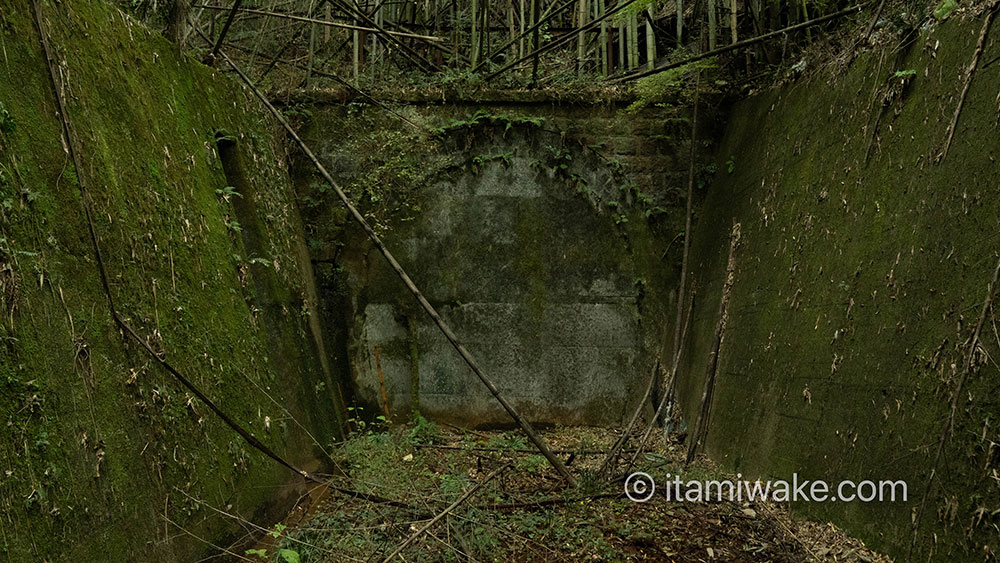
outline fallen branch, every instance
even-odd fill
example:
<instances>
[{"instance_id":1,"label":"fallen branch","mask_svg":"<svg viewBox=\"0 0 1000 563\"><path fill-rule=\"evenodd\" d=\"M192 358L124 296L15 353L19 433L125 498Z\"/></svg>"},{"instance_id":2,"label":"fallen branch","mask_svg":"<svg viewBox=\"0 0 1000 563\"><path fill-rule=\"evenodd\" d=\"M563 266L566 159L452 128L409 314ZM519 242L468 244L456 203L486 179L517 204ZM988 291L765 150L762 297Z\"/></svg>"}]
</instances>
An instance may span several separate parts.
<instances>
[{"instance_id":1,"label":"fallen branch","mask_svg":"<svg viewBox=\"0 0 1000 563\"><path fill-rule=\"evenodd\" d=\"M656 409L637 447L632 456L629 460L626 472L633 467L638 457L644 450L646 444L658 420L672 393L663 393ZM681 347L675 352L666 387L669 389L673 389L682 355L683 347ZM692 304L688 309L688 313L683 334L686 336L688 326L693 309L693 296L692 299Z\"/></svg>"},{"instance_id":2,"label":"fallen branch","mask_svg":"<svg viewBox=\"0 0 1000 563\"><path fill-rule=\"evenodd\" d=\"M735 253L740 241L740 223L735 223L732 229L725 279L720 298L719 316L710 354L708 366L697 418L689 441L686 459L686 464L690 464L694 459L698 448L706 436L709 423L712 400L719 359L721 345L725 335L728 319L728 306L732 287L735 280Z\"/></svg>"},{"instance_id":3,"label":"fallen branch","mask_svg":"<svg viewBox=\"0 0 1000 563\"><path fill-rule=\"evenodd\" d=\"M974 51L971 62L966 70L962 88L952 120L947 128L945 140L941 151L935 159L935 163L941 163L947 156L964 103L980 58L984 48L985 41L988 31L1000 5L1000 1L995 0L989 8Z\"/></svg>"},{"instance_id":4,"label":"fallen branch","mask_svg":"<svg viewBox=\"0 0 1000 563\"><path fill-rule=\"evenodd\" d=\"M616 492L614 493L600 493L578 497L567 498L562 496L543 499L535 501L525 501L512 503L483 505L476 507L488 510L508 510L530 508L539 508L549 506L568 504L572 504L589 500L595 500L624 497L623 492Z\"/></svg>"},{"instance_id":5,"label":"fallen branch","mask_svg":"<svg viewBox=\"0 0 1000 563\"><path fill-rule=\"evenodd\" d=\"M352 217L365 232L373 244L380 252L393 270L425 311L432 319L469 367L564 480L572 486L576 486L576 480L561 461L532 427L506 399L464 345L459 342L458 337L422 293L375 232L309 147L298 135L281 113L277 110L249 78L224 52L220 51L220 54L261 102L279 122L333 189Z\"/></svg>"},{"instance_id":6,"label":"fallen branch","mask_svg":"<svg viewBox=\"0 0 1000 563\"><path fill-rule=\"evenodd\" d=\"M514 449L508 448L471 447L447 445L425 444L416 444L415 447L422 448L463 451L491 452L506 453L520 453L537 454L537 449L515 448ZM604 455L609 452L602 450L583 450L561 449L551 449L553 453L564 455Z\"/></svg>"},{"instance_id":7,"label":"fallen branch","mask_svg":"<svg viewBox=\"0 0 1000 563\"><path fill-rule=\"evenodd\" d=\"M403 549L430 529L435 524L469 498L482 487L503 471L510 467L510 464L505 464L491 473L484 479L471 488L457 499L445 509L410 535L403 543L396 547L394 551L384 558L383 563L387 563L399 554Z\"/></svg>"},{"instance_id":8,"label":"fallen branch","mask_svg":"<svg viewBox=\"0 0 1000 563\"><path fill-rule=\"evenodd\" d=\"M700 83L701 71L697 70L695 77L695 93L692 113L690 149L689 154L689 169L685 207L685 226L682 251L682 257L674 331L673 351L676 356L681 346L681 319L683 314L684 302L683 296L685 295L689 264L693 215L693 205L695 178L695 171L697 163L697 132L697 122L700 93ZM672 418L676 381L676 377L672 377L670 383L662 390L668 401L667 419Z\"/></svg>"},{"instance_id":9,"label":"fallen branch","mask_svg":"<svg viewBox=\"0 0 1000 563\"><path fill-rule=\"evenodd\" d=\"M658 356L654 363L647 387L643 396L637 405L629 422L626 426L621 435L612 447L603 461L600 468L600 472L605 475L609 474L616 458L628 439L650 395L662 362Z\"/></svg>"}]
</instances>

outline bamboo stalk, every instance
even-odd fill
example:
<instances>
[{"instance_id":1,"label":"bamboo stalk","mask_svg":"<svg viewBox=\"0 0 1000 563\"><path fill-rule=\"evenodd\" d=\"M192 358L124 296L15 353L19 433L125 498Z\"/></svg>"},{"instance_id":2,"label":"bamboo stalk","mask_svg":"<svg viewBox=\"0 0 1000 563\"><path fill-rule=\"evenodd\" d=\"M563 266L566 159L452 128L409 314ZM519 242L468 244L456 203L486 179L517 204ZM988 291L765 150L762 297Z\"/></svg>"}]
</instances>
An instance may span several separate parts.
<instances>
[{"instance_id":1,"label":"bamboo stalk","mask_svg":"<svg viewBox=\"0 0 1000 563\"><path fill-rule=\"evenodd\" d=\"M376 29L372 33L383 36L388 43L392 43L400 47L400 51L413 63L424 70L436 70L434 65L422 57L411 48L400 40L396 35L387 31L376 21L357 6L356 1L354 6L346 4L346 0L336 0L338 4L344 8L350 13L356 14L364 23ZM430 42L433 46L438 42ZM413 37L417 37L413 34L407 34Z\"/></svg>"},{"instance_id":2,"label":"bamboo stalk","mask_svg":"<svg viewBox=\"0 0 1000 563\"><path fill-rule=\"evenodd\" d=\"M488 49L490 36L490 24L489 20L490 16L490 0L483 0L481 23L481 29L479 51L480 57Z\"/></svg>"},{"instance_id":3,"label":"bamboo stalk","mask_svg":"<svg viewBox=\"0 0 1000 563\"><path fill-rule=\"evenodd\" d=\"M361 46L360 31L356 29L351 31L352 35L352 61L353 77L356 85L359 79L360 53ZM355 22L358 22L355 17Z\"/></svg>"},{"instance_id":4,"label":"bamboo stalk","mask_svg":"<svg viewBox=\"0 0 1000 563\"><path fill-rule=\"evenodd\" d=\"M313 64L315 55L316 31L316 23L309 23L309 48L307 60L307 69L304 81L304 85L307 89L312 75ZM312 14L314 7L314 1L310 0L308 12Z\"/></svg>"},{"instance_id":5,"label":"bamboo stalk","mask_svg":"<svg viewBox=\"0 0 1000 563\"><path fill-rule=\"evenodd\" d=\"M653 29L653 18L654 16L652 7L647 7L646 34L646 48L647 66L650 70L655 67L656 50L655 37Z\"/></svg>"},{"instance_id":6,"label":"bamboo stalk","mask_svg":"<svg viewBox=\"0 0 1000 563\"><path fill-rule=\"evenodd\" d=\"M682 40L683 32L683 0L676 0L676 37L677 47L679 47L683 44Z\"/></svg>"},{"instance_id":7,"label":"bamboo stalk","mask_svg":"<svg viewBox=\"0 0 1000 563\"><path fill-rule=\"evenodd\" d=\"M499 55L512 45L520 38L523 48L524 38L538 29L548 21L560 13L566 8L574 4L578 0L568 0L556 8L555 2L542 14L538 22L531 25L527 30L522 32L520 37L508 41L500 47L495 50L488 56L483 59L478 66L473 69L473 72L478 71L490 61ZM519 56L523 57L523 54Z\"/></svg>"},{"instance_id":8,"label":"bamboo stalk","mask_svg":"<svg viewBox=\"0 0 1000 563\"><path fill-rule=\"evenodd\" d=\"M330 5L326 3L324 14L324 19L328 22L332 21L332 9ZM328 44L331 38L331 26L324 26L324 38L323 43Z\"/></svg>"},{"instance_id":9,"label":"bamboo stalk","mask_svg":"<svg viewBox=\"0 0 1000 563\"><path fill-rule=\"evenodd\" d=\"M584 32L577 35L577 54L576 65L578 73L582 73L584 68L584 64L586 40ZM586 25L587 11L587 0L578 0L577 27L581 28Z\"/></svg>"},{"instance_id":10,"label":"bamboo stalk","mask_svg":"<svg viewBox=\"0 0 1000 563\"><path fill-rule=\"evenodd\" d=\"M738 42L737 17L737 0L731 0L730 12L731 14L731 43L734 44Z\"/></svg>"},{"instance_id":11,"label":"bamboo stalk","mask_svg":"<svg viewBox=\"0 0 1000 563\"><path fill-rule=\"evenodd\" d=\"M518 57L523 57L525 52L526 22L526 5L525 0L519 0L520 14L520 31L518 53Z\"/></svg>"},{"instance_id":12,"label":"bamboo stalk","mask_svg":"<svg viewBox=\"0 0 1000 563\"><path fill-rule=\"evenodd\" d=\"M620 22L617 26L618 30L618 41L619 45L618 52L618 68L623 70L627 69L626 64L626 55L627 49L626 32L624 23Z\"/></svg>"},{"instance_id":13,"label":"bamboo stalk","mask_svg":"<svg viewBox=\"0 0 1000 563\"><path fill-rule=\"evenodd\" d=\"M470 39L471 43L470 47L471 51L471 59L470 66L474 68L477 66L479 55L478 48L479 44L478 37L478 0L472 0L471 5L471 26Z\"/></svg>"},{"instance_id":14,"label":"bamboo stalk","mask_svg":"<svg viewBox=\"0 0 1000 563\"><path fill-rule=\"evenodd\" d=\"M514 39L517 35L515 20L515 6L514 4L515 0L508 0L507 7L508 40Z\"/></svg>"},{"instance_id":15,"label":"bamboo stalk","mask_svg":"<svg viewBox=\"0 0 1000 563\"><path fill-rule=\"evenodd\" d=\"M708 47L710 51L716 49L717 43L717 15L716 0L708 0L707 4L708 16Z\"/></svg>"},{"instance_id":16,"label":"bamboo stalk","mask_svg":"<svg viewBox=\"0 0 1000 563\"><path fill-rule=\"evenodd\" d=\"M491 80L519 64L528 58L534 57L533 70L533 75L537 76L538 57L543 53L554 48L561 46L572 40L577 34L592 28L601 22L611 17L636 1L637 0L624 0L597 20L592 21L582 28L578 28L559 39L542 47L537 47L538 31L534 31L536 47L533 52L526 55L504 66L487 77L486 80ZM532 1L537 11L537 0L532 0Z\"/></svg>"},{"instance_id":17,"label":"bamboo stalk","mask_svg":"<svg viewBox=\"0 0 1000 563\"><path fill-rule=\"evenodd\" d=\"M753 45L775 37L816 25L858 12L872 0L862 3L837 12L808 21L771 32L749 39L743 40L731 45L712 50L677 61L658 66L653 69L635 73L610 80L607 82L614 83L638 79L668 70L738 49Z\"/></svg>"},{"instance_id":18,"label":"bamboo stalk","mask_svg":"<svg viewBox=\"0 0 1000 563\"><path fill-rule=\"evenodd\" d=\"M531 85L534 86L537 82L537 78L539 62L539 30L540 26L535 23L539 21L539 4L541 0L531 0L531 9L533 26L532 45L532 49L534 56L532 64ZM515 64L519 63L523 60L531 56L531 53L517 60ZM500 70L489 77L489 80L491 80L500 74ZM571 0L567 3L573 3Z\"/></svg>"},{"instance_id":19,"label":"bamboo stalk","mask_svg":"<svg viewBox=\"0 0 1000 563\"><path fill-rule=\"evenodd\" d=\"M228 17L216 42L211 53L211 58L215 58L218 54L219 49L225 37L235 18L237 12L242 4L242 0L236 0L230 10Z\"/></svg>"},{"instance_id":20,"label":"bamboo stalk","mask_svg":"<svg viewBox=\"0 0 1000 563\"><path fill-rule=\"evenodd\" d=\"M603 77L609 75L609 58L610 46L607 22L602 20L599 33L600 48L599 52L600 60L600 71ZM606 0L597 0L596 5L597 5L598 19L606 10Z\"/></svg>"},{"instance_id":21,"label":"bamboo stalk","mask_svg":"<svg viewBox=\"0 0 1000 563\"><path fill-rule=\"evenodd\" d=\"M636 14L631 14L629 17L629 69L636 68L639 64L638 29L638 18Z\"/></svg>"}]
</instances>

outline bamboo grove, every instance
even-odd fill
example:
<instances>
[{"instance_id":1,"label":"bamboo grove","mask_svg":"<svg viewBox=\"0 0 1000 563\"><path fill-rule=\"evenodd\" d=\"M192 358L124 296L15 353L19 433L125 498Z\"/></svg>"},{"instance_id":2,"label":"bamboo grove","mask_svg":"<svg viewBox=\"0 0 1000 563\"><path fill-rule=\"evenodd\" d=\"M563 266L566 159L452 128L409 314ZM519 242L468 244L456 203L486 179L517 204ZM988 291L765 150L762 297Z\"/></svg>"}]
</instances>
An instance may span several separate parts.
<instances>
[{"instance_id":1,"label":"bamboo grove","mask_svg":"<svg viewBox=\"0 0 1000 563\"><path fill-rule=\"evenodd\" d=\"M843 11L850 4L838 0L350 0L120 0L119 5L154 25L164 26L170 39L209 60L221 46L239 56L260 82L267 78L279 87L312 87L338 82L350 86L406 85L421 86L472 80L498 87L556 85L577 81L614 80L655 72L661 65L730 46L743 45L747 40L770 33L776 37L755 44L738 58L747 71L782 63L792 47L812 41L813 28L801 24ZM791 26L804 29L800 34L771 33Z\"/></svg>"}]
</instances>

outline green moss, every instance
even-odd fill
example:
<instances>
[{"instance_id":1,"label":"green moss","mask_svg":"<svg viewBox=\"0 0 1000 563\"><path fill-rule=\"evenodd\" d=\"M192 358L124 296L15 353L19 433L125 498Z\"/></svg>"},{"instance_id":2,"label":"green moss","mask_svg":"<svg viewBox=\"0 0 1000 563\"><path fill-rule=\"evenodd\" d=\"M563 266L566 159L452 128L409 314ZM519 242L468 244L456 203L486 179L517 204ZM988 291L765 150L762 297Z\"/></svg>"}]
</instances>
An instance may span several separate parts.
<instances>
[{"instance_id":1,"label":"green moss","mask_svg":"<svg viewBox=\"0 0 1000 563\"><path fill-rule=\"evenodd\" d=\"M912 510L920 502L949 402L970 327L977 316L995 263L995 241L983 234L1000 231L1000 209L993 194L997 174L989 138L996 91L985 81L972 84L948 159L936 166L929 161L940 149L953 107L949 101L960 86L950 78L966 65L979 27L952 21L924 32L917 42L943 45L936 53L915 49L901 58L897 68L917 70L898 112L880 112L888 69L879 53L866 53L839 74L760 95L735 107L716 163L721 168L732 154L737 162L732 174L716 175L703 208L711 220L700 222L691 257L702 310L716 311L733 219L742 223L729 329L722 349L708 450L715 458L747 475L839 479L905 479L910 486L908 504L801 504L792 509L811 518L834 521L876 547L902 558L909 548ZM994 525L973 518L978 507L1000 505L1000 490L983 484L983 475L997 466L985 451L997 431L983 420L1000 417L995 400L996 365L982 367L965 390L956 432L949 444L920 531L917 559L960 560L998 549ZM686 412L696 412L715 314L695 315L691 352L680 391ZM945 515L953 500L957 509L954 523Z\"/></svg>"},{"instance_id":2,"label":"green moss","mask_svg":"<svg viewBox=\"0 0 1000 563\"><path fill-rule=\"evenodd\" d=\"M322 378L301 317L287 312L301 309L304 279L295 247L301 237L285 171L277 165L279 152L258 106L239 88L197 63L175 57L173 47L105 2L85 0L72 5L42 3L54 50L67 65L69 110L84 169L74 170L60 144L61 126L30 11L0 1L7 27L2 31L6 57L0 67L0 98L17 128L2 134L0 161L7 181L1 183L0 236L10 248L0 260L19 280L15 312L3 315L4 354L0 354L0 415L7 424L0 450L12 475L0 479L0 504L14 526L5 531L3 548L12 559L65 560L190 560L205 547L165 525L165 517L208 539L234 532L233 524L197 511L175 487L210 503L253 516L289 474L233 440L233 432L122 336L111 322L84 220L80 189L81 179L89 194L111 287L119 312L224 409L272 447L303 463L312 460L311 442L299 433L284 436L263 421L296 416L324 440L338 432L330 401L313 400L307 415L300 381ZM261 252L275 267L262 269L267 296L254 293L231 256L247 256L241 239L228 234L224 219L228 211L214 192L227 184L214 152L213 131L222 126L238 133L253 164L266 247ZM255 310L253 300L267 297L272 308Z\"/></svg>"}]
</instances>

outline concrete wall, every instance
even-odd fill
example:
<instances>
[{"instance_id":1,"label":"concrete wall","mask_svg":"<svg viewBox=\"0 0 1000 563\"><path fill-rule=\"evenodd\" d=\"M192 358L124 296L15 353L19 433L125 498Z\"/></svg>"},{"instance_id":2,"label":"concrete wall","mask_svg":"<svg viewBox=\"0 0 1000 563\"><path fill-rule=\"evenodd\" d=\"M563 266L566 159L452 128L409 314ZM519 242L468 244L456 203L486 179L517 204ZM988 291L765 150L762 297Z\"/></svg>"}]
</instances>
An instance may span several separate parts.
<instances>
[{"instance_id":1,"label":"concrete wall","mask_svg":"<svg viewBox=\"0 0 1000 563\"><path fill-rule=\"evenodd\" d=\"M996 263L1000 213L995 124L996 68L980 68L971 87L947 159L934 165L957 102L961 71L968 65L982 22L952 20L923 29L897 51L866 53L850 64L740 102L732 110L717 155L718 170L702 209L714 219L700 221L693 250L695 282L700 288L688 363L679 385L686 413L697 412L723 280L732 222L742 224L742 243L738 250L728 332L722 345L707 450L716 461L745 475L788 479L795 471L807 479L903 479L909 483L909 503L797 503L792 511L818 520L829 519L902 561L910 550L912 517L924 495L935 454L968 351L967 341L978 318ZM991 561L999 549L1000 504L997 364L979 354L975 369L959 396L956 425L936 474L918 535L914 561ZM991 358L999 357L998 339L989 321L980 349ZM982 61L1000 54L996 38L988 40Z\"/></svg>"},{"instance_id":2,"label":"concrete wall","mask_svg":"<svg viewBox=\"0 0 1000 563\"><path fill-rule=\"evenodd\" d=\"M432 139L402 143L404 152L426 142L434 147L418 158L424 174L395 190L407 192L402 212L386 217L373 212L374 221L385 224L387 245L512 402L532 421L556 424L617 424L633 409L645 387L662 328L659 317L667 313L678 270L674 254L664 252L684 222L680 192L688 172L678 164L678 153L687 155L687 143L671 136L688 125L682 113L662 110L629 116L610 105L479 104L475 109L456 104L408 106L405 114L436 129ZM326 296L328 324L344 326L339 361L349 366L359 402L380 413L406 417L414 406L424 414L463 425L503 425L510 420L364 238L328 208L337 204L310 191L308 175L296 165L308 226L318 238L313 257L331 270L319 276ZM334 104L313 108L306 136L362 203L370 200L364 182L394 182L369 170L385 165L385 156L365 162L367 141L379 127L397 131L402 126L375 108L347 110Z\"/></svg>"},{"instance_id":3,"label":"concrete wall","mask_svg":"<svg viewBox=\"0 0 1000 563\"><path fill-rule=\"evenodd\" d=\"M312 277L289 180L272 127L254 100L232 82L190 59L175 56L175 47L104 1L40 2L66 87L66 98L83 170L75 170L65 151L55 99L29 2L0 0L0 31L4 54L0 70L0 94L4 123L0 136L0 534L0 550L9 561L194 561L212 549L182 530L223 546L246 531L207 507L217 507L269 527L295 497L299 478L252 448L118 329L110 316L88 231L79 186L86 186L112 294L121 316L237 422L294 463L316 469L322 461L308 431L325 445L339 433L335 376L322 368L309 312ZM230 131L247 172L242 197L222 195L235 183L224 171L214 142L217 128ZM233 199L253 199L241 211L234 208Z\"/></svg>"}]
</instances>

